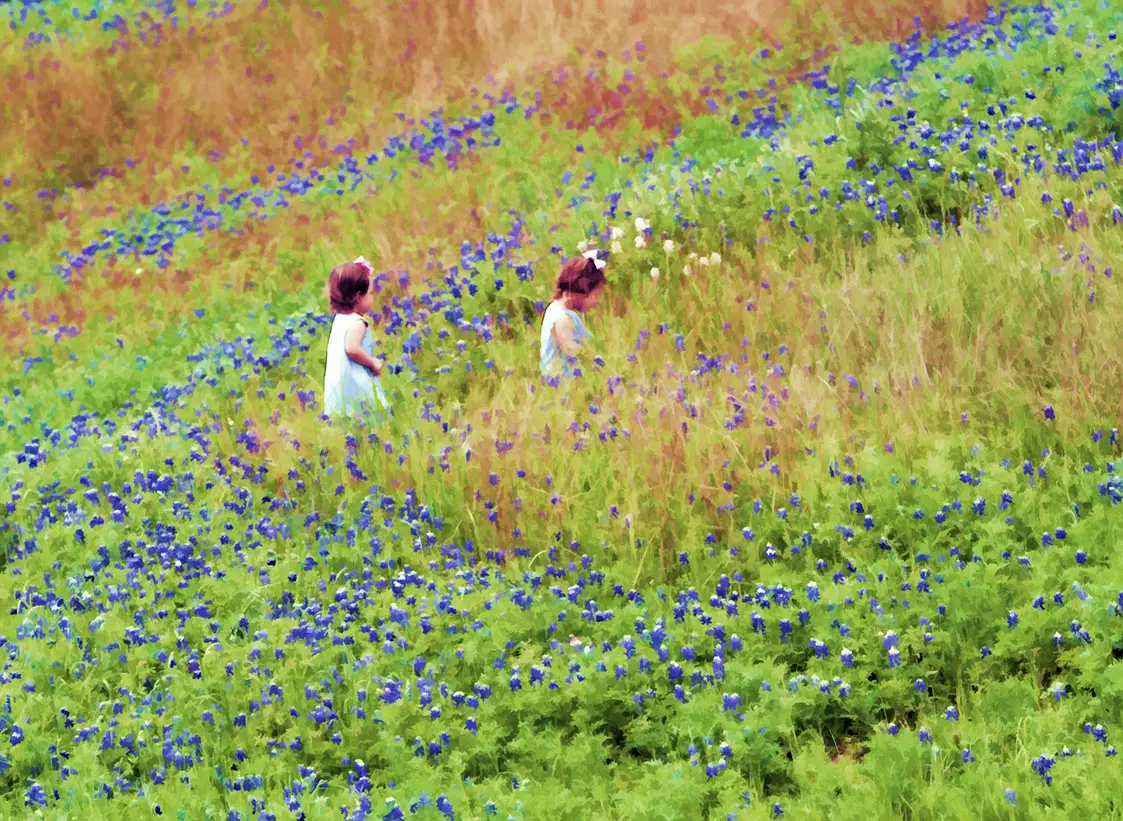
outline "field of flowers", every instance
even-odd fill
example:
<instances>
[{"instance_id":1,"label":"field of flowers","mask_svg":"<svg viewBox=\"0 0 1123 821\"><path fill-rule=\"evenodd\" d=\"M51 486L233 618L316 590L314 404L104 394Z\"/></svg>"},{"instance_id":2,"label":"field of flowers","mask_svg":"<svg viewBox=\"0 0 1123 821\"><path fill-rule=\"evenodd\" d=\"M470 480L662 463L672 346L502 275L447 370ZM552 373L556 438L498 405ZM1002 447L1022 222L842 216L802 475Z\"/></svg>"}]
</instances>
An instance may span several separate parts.
<instances>
[{"instance_id":1,"label":"field of flowers","mask_svg":"<svg viewBox=\"0 0 1123 821\"><path fill-rule=\"evenodd\" d=\"M181 0L15 0L0 7L0 500L0 818L241 819L1123 819L1123 772L1114 743L1123 721L1123 457L1118 428L1123 405L1122 298L1113 269L1123 248L1123 7L1099 0L1030 5L831 3L746 5L709 0L529 0L276 4ZM321 409L328 270L362 253L378 270L373 330L396 412L387 428L327 420ZM590 246L611 251L608 298L589 319L593 349L572 386L538 377L538 327L560 261Z\"/></svg>"}]
</instances>

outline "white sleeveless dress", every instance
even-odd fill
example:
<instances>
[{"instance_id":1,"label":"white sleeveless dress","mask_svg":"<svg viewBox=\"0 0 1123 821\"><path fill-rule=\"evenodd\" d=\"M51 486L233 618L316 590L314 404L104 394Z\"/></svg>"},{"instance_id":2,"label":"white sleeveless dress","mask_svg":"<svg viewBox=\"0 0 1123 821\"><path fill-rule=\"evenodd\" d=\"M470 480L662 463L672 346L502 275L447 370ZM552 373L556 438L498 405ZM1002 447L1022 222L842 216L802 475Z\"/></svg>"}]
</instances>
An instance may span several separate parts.
<instances>
[{"instance_id":1,"label":"white sleeveless dress","mask_svg":"<svg viewBox=\"0 0 1123 821\"><path fill-rule=\"evenodd\" d=\"M558 345L552 334L553 327L562 317L568 315L573 322L574 330L573 339L579 346L592 336L577 312L567 308L561 301L553 301L547 308L544 314L540 337L540 370L543 375L558 375L571 380L575 375L570 359Z\"/></svg>"},{"instance_id":2,"label":"white sleeveless dress","mask_svg":"<svg viewBox=\"0 0 1123 821\"><path fill-rule=\"evenodd\" d=\"M345 339L348 331L355 322L365 322L358 313L335 314L329 337L324 382L324 398L325 412L330 415L353 415L360 414L374 417L377 422L384 421L389 405L379 380L367 368L352 361L345 351ZM373 358L374 354L373 338L368 328L361 342L362 349Z\"/></svg>"}]
</instances>

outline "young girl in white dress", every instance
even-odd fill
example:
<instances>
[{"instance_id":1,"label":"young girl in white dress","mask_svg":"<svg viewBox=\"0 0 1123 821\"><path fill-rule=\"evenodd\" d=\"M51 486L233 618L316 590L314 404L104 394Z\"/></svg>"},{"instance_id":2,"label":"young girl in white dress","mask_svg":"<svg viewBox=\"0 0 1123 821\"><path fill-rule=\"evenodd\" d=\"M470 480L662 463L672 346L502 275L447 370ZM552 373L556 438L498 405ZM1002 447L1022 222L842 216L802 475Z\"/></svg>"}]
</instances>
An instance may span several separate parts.
<instances>
[{"instance_id":1,"label":"young girl in white dress","mask_svg":"<svg viewBox=\"0 0 1123 821\"><path fill-rule=\"evenodd\" d=\"M559 376L570 379L577 375L574 365L582 345L591 335L580 316L596 305L606 281L603 271L607 262L598 258L596 250L591 250L581 256L570 259L563 265L558 275L553 300L544 313L540 342L540 370L544 376Z\"/></svg>"},{"instance_id":2,"label":"young girl in white dress","mask_svg":"<svg viewBox=\"0 0 1123 821\"><path fill-rule=\"evenodd\" d=\"M328 343L324 383L324 410L330 415L366 415L379 423L385 420L389 407L379 379L384 363L374 357L374 342L365 316L373 305L372 268L361 256L356 262L340 264L329 275L328 294L331 310L334 316Z\"/></svg>"}]
</instances>

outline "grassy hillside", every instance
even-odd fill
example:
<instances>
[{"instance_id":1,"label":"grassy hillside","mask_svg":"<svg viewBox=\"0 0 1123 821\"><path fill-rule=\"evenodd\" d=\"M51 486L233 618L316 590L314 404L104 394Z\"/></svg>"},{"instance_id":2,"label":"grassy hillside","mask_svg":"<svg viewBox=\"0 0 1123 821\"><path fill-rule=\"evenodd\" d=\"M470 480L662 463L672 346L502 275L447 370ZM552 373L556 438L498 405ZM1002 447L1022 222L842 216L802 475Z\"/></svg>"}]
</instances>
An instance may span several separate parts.
<instances>
[{"instance_id":1,"label":"grassy hillside","mask_svg":"<svg viewBox=\"0 0 1123 821\"><path fill-rule=\"evenodd\" d=\"M1121 300L1113 267L1123 247L1120 8L1091 0L1041 6L829 6L504 0L492 3L282 4L11 3L0 9L0 335L9 367L0 373L1 593L11 608L0 621L0 772L2 817L359 818L1115 818L1123 785L1113 740L1123 701L1123 564L1113 554L1120 528ZM374 332L397 414L388 429L328 421L321 409L328 270L362 253L378 268ZM590 318L593 348L573 386L538 376L538 326L559 262L588 244L612 251L607 299Z\"/></svg>"}]
</instances>

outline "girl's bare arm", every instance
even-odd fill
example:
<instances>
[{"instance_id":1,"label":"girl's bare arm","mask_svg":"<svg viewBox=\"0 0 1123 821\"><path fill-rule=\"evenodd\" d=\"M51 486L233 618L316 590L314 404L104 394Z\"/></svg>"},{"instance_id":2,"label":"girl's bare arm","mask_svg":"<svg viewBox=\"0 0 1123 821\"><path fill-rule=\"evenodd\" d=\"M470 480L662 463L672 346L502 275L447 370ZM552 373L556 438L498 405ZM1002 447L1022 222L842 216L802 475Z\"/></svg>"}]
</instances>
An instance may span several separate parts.
<instances>
[{"instance_id":1,"label":"girl's bare arm","mask_svg":"<svg viewBox=\"0 0 1123 821\"><path fill-rule=\"evenodd\" d=\"M570 356L575 356L580 349L580 345L574 340L574 324L571 318L567 315L563 315L554 325L551 332L555 340L564 353Z\"/></svg>"},{"instance_id":2,"label":"girl's bare arm","mask_svg":"<svg viewBox=\"0 0 1123 821\"><path fill-rule=\"evenodd\" d=\"M352 361L371 370L375 376L380 376L382 369L382 363L369 355L362 349L361 344L364 336L368 331L366 323L357 318L353 325L348 329L345 339L345 352Z\"/></svg>"}]
</instances>

